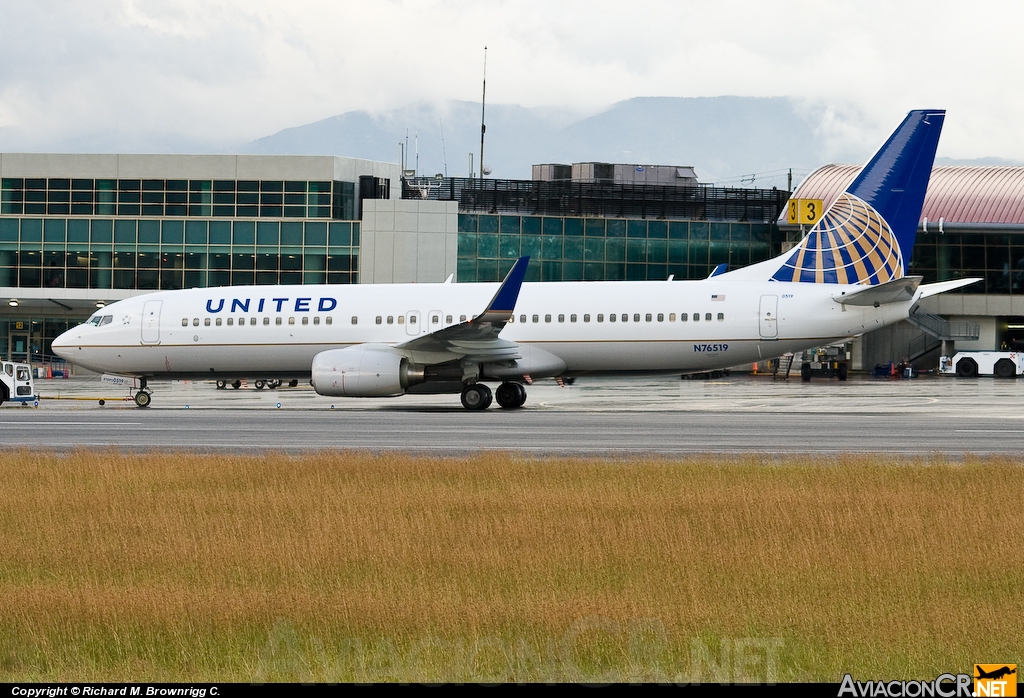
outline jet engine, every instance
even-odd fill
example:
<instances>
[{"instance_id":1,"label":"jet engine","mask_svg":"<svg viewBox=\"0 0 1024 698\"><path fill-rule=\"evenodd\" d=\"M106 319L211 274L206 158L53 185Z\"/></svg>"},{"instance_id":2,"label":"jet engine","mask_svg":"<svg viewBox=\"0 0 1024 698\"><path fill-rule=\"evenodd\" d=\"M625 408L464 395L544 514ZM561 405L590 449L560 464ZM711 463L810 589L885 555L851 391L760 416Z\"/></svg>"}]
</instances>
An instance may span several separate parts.
<instances>
[{"instance_id":1,"label":"jet engine","mask_svg":"<svg viewBox=\"0 0 1024 698\"><path fill-rule=\"evenodd\" d=\"M311 383L318 394L326 396L353 397L384 397L402 395L409 386L424 382L423 367L409 363L407 359L384 345L358 345L350 347L321 352L312 358Z\"/></svg>"}]
</instances>

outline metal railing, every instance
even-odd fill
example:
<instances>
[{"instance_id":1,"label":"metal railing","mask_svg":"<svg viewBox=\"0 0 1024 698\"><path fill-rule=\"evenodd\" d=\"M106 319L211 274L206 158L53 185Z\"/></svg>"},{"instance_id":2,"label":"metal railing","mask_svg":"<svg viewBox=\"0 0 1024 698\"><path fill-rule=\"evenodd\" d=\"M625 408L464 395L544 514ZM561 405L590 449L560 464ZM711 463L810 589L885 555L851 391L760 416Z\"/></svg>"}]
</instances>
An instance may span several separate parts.
<instances>
[{"instance_id":1,"label":"metal railing","mask_svg":"<svg viewBox=\"0 0 1024 698\"><path fill-rule=\"evenodd\" d=\"M966 340L970 341L977 340L980 335L980 327L979 323L963 321L948 321L936 315L919 311L909 316L908 321L939 340Z\"/></svg>"},{"instance_id":2,"label":"metal railing","mask_svg":"<svg viewBox=\"0 0 1024 698\"><path fill-rule=\"evenodd\" d=\"M777 220L789 197L789 192L776 189L725 188L704 186L627 185L604 181L593 182L452 178L420 178L402 179L402 198L458 202L460 212L502 213L550 216L714 220L769 223Z\"/></svg>"}]
</instances>

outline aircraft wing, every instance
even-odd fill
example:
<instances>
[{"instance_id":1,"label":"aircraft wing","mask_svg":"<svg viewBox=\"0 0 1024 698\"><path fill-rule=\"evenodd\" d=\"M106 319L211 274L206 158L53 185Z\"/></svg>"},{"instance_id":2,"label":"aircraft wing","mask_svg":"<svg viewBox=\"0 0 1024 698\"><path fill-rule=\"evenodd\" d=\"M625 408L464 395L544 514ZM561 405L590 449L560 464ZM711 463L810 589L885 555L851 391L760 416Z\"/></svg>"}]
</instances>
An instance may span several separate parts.
<instances>
[{"instance_id":1,"label":"aircraft wing","mask_svg":"<svg viewBox=\"0 0 1024 698\"><path fill-rule=\"evenodd\" d=\"M956 280L927 284L920 287L921 293L921 298L925 298L959 288L967 286L983 280L979 278L968 278Z\"/></svg>"},{"instance_id":2,"label":"aircraft wing","mask_svg":"<svg viewBox=\"0 0 1024 698\"><path fill-rule=\"evenodd\" d=\"M511 341L500 339L498 335L511 318L526 273L529 257L525 256L518 259L487 306L480 314L465 322L450 326L398 345L394 348L417 363L433 364L465 358L484 363L503 361L512 361L522 358L519 346Z\"/></svg>"}]
</instances>

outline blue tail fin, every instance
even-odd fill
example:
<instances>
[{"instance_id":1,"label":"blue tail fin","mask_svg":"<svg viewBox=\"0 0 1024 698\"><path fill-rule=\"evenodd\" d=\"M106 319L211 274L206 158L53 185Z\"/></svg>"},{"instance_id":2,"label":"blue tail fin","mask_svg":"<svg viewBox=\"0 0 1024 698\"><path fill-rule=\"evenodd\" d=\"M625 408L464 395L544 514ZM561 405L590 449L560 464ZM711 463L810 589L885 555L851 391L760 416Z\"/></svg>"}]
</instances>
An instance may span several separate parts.
<instances>
[{"instance_id":1,"label":"blue tail fin","mask_svg":"<svg viewBox=\"0 0 1024 698\"><path fill-rule=\"evenodd\" d=\"M780 281L874 285L903 277L906 273L945 115L944 110L917 110L910 113L849 186L830 207L771 278Z\"/></svg>"}]
</instances>

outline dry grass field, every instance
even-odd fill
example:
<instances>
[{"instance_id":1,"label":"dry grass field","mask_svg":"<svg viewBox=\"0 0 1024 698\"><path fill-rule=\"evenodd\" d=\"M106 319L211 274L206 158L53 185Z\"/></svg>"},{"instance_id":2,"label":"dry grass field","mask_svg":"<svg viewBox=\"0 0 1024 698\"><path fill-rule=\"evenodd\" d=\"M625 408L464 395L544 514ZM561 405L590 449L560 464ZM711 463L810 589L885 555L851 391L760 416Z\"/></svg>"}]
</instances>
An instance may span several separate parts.
<instances>
[{"instance_id":1,"label":"dry grass field","mask_svg":"<svg viewBox=\"0 0 1024 698\"><path fill-rule=\"evenodd\" d=\"M579 460L537 460L496 453L452 459L354 453L244 456L80 451L66 454L21 451L0 459L0 680L407 681L621 680L688 681L838 680L848 670L859 678L931 678L944 671L969 671L973 662L1020 662L1024 581L1019 544L1024 537L1024 467L1008 460L910 461L886 457Z\"/></svg>"}]
</instances>

